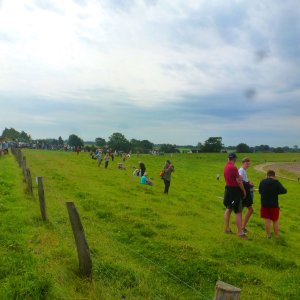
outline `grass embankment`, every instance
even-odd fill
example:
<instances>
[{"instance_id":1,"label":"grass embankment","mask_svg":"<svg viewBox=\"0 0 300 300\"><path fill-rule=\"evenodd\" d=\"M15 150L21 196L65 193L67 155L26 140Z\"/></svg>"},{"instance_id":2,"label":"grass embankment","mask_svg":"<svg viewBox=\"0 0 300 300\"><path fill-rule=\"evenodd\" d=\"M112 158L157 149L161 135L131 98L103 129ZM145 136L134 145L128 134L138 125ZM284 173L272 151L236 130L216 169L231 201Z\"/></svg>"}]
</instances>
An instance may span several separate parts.
<instances>
[{"instance_id":1,"label":"grass embankment","mask_svg":"<svg viewBox=\"0 0 300 300\"><path fill-rule=\"evenodd\" d=\"M25 154L32 176L44 176L45 193L49 222L43 224L39 219L37 196L33 200L24 197L21 173L11 157L0 158L0 163L5 187L12 193L13 197L1 196L1 205L6 208L1 213L2 231L5 235L1 248L14 262L16 250L4 247L6 242L15 239L21 250L22 257L18 263L21 268L29 268L28 273L19 273L19 285L27 287L27 294L53 299L65 298L70 299L213 299L215 281L219 279L242 288L242 299L298 299L300 292L298 284L300 277L300 244L298 240L300 204L297 200L300 186L294 182L281 180L290 193L281 197L281 237L277 240L266 240L262 221L259 217L259 196L255 195L254 214L248 226L251 241L240 240L235 236L223 235L223 207L221 198L224 190L223 169L227 154L180 154L172 156L134 156L126 163L127 169L123 171L116 168L119 159L109 163L108 170L98 166L87 154L26 150ZM74 201L79 211L92 254L93 264L93 278L92 282L81 279L77 273L78 262L65 204L69 200ZM158 175L167 157L174 162L175 167L169 195L163 195L163 184ZM132 176L133 169L140 159L145 162L149 176L154 178L155 185L151 187L139 185L138 178ZM22 298L21 289L14 289L14 282L18 283L13 273L7 272L0 282L2 295L10 295L14 292ZM258 164L268 160L274 161L299 160L300 155L251 154L253 163ZM251 169L247 173L257 186L264 175ZM11 201L11 197L19 204L17 210ZM216 174L221 174L221 181L216 180ZM7 260L6 267L15 264ZM232 216L232 230L236 227ZM7 224L11 224L12 231L7 229Z\"/></svg>"}]
</instances>

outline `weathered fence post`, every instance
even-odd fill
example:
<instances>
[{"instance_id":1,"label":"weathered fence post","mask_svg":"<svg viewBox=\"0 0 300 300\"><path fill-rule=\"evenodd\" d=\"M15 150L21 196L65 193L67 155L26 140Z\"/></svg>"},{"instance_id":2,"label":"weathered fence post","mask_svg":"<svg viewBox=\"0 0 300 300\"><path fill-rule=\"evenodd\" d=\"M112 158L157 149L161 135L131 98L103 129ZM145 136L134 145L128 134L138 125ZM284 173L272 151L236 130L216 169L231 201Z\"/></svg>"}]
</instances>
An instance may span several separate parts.
<instances>
[{"instance_id":1,"label":"weathered fence post","mask_svg":"<svg viewBox=\"0 0 300 300\"><path fill-rule=\"evenodd\" d=\"M38 185L38 192L40 205L40 209L42 217L42 218L45 222L47 220L46 207L45 199L44 195L43 178L44 177L37 177Z\"/></svg>"},{"instance_id":2,"label":"weathered fence post","mask_svg":"<svg viewBox=\"0 0 300 300\"><path fill-rule=\"evenodd\" d=\"M18 149L17 154L17 158L19 166L20 167L22 167L22 153L20 149Z\"/></svg>"},{"instance_id":3,"label":"weathered fence post","mask_svg":"<svg viewBox=\"0 0 300 300\"><path fill-rule=\"evenodd\" d=\"M240 295L241 289L235 287L231 285L221 281L217 281L215 288L215 295L214 300L238 300L240 299Z\"/></svg>"},{"instance_id":4,"label":"weathered fence post","mask_svg":"<svg viewBox=\"0 0 300 300\"><path fill-rule=\"evenodd\" d=\"M29 169L30 168L26 168L25 171L25 179L27 183L27 190L30 195L34 194L33 193L33 191L32 182L31 173Z\"/></svg>"},{"instance_id":5,"label":"weathered fence post","mask_svg":"<svg viewBox=\"0 0 300 300\"><path fill-rule=\"evenodd\" d=\"M86 240L83 227L77 210L73 202L66 202L67 207L70 221L75 239L78 254L79 264L79 269L80 273L82 276L91 277L92 273L92 263L89 249L88 244Z\"/></svg>"},{"instance_id":6,"label":"weathered fence post","mask_svg":"<svg viewBox=\"0 0 300 300\"><path fill-rule=\"evenodd\" d=\"M25 180L26 180L26 158L24 155L21 160L21 166Z\"/></svg>"}]
</instances>

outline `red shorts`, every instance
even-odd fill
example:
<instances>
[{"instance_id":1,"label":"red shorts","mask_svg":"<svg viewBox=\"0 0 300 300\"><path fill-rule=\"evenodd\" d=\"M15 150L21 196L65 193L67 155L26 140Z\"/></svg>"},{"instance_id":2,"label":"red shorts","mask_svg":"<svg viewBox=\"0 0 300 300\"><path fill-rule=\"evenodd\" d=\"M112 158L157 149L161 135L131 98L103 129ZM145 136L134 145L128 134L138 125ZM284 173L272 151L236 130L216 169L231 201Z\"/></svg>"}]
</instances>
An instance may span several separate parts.
<instances>
[{"instance_id":1,"label":"red shorts","mask_svg":"<svg viewBox=\"0 0 300 300\"><path fill-rule=\"evenodd\" d=\"M262 207L260 212L261 218L270 219L273 221L277 221L279 218L279 213L280 209L278 208L266 208Z\"/></svg>"}]
</instances>

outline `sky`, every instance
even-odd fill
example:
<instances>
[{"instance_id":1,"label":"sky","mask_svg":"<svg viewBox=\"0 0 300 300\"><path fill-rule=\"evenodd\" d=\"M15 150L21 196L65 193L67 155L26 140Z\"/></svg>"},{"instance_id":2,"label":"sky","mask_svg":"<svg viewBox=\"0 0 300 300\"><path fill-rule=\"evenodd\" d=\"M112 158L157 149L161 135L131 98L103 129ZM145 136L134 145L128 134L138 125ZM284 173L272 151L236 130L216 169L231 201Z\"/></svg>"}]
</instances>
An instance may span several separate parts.
<instances>
[{"instance_id":1,"label":"sky","mask_svg":"<svg viewBox=\"0 0 300 300\"><path fill-rule=\"evenodd\" d=\"M202 143L210 137L221 137L226 146L244 143L250 145L291 146L300 144L300 0L234 0L22 0L0 0L0 134L5 127L27 132L33 139L44 138L67 138L73 133L85 140L93 141L97 137L108 139L115 132L120 132L128 139L148 140L154 143L168 143L180 145L196 145Z\"/></svg>"}]
</instances>

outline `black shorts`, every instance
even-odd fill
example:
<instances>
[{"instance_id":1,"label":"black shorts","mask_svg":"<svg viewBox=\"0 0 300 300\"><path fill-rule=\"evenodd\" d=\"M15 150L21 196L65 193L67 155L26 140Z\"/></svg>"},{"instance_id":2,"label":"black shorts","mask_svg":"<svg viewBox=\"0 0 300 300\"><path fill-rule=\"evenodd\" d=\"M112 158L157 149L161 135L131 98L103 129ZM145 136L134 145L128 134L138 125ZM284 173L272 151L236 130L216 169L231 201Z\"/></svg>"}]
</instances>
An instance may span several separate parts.
<instances>
[{"instance_id":1,"label":"black shorts","mask_svg":"<svg viewBox=\"0 0 300 300\"><path fill-rule=\"evenodd\" d=\"M243 203L243 207L248 207L252 206L253 202L253 192L251 192L251 187L249 183L247 182L243 182L244 187L246 192L246 199L245 197L242 201Z\"/></svg>"},{"instance_id":2,"label":"black shorts","mask_svg":"<svg viewBox=\"0 0 300 300\"><path fill-rule=\"evenodd\" d=\"M224 199L223 203L225 207L232 210L236 213L238 213L242 212L243 207L242 198L242 192L240 188L238 187L230 187L226 186L225 189L224 195Z\"/></svg>"}]
</instances>

